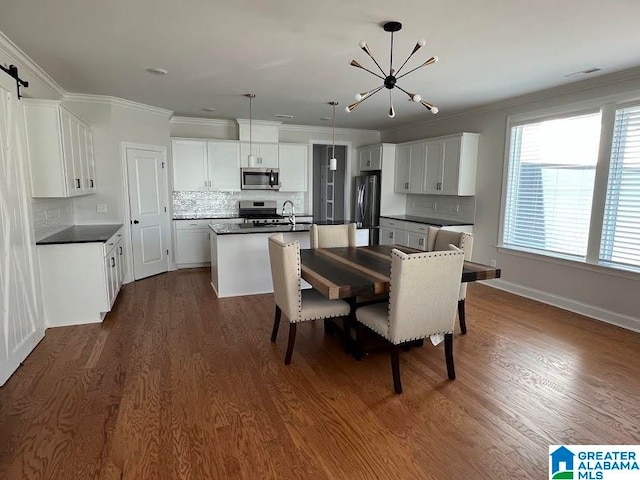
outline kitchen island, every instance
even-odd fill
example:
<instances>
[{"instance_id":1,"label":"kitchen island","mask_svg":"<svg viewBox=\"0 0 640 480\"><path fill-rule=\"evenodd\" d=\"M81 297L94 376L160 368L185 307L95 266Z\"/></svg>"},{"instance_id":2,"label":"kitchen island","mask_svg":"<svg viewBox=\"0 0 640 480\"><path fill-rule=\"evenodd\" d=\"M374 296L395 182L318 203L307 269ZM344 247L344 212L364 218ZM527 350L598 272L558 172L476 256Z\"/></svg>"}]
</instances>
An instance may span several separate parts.
<instances>
[{"instance_id":1,"label":"kitchen island","mask_svg":"<svg viewBox=\"0 0 640 480\"><path fill-rule=\"evenodd\" d=\"M268 247L268 238L275 233L283 233L285 242L299 241L301 250L310 248L310 237L309 232L311 224L255 226L249 223L243 224L217 224L213 223L208 226L211 231L210 239L211 257L211 284L216 294L220 298L245 295L269 293L273 292ZM358 237L366 240L362 245L367 245L368 230L358 230ZM311 288L306 282L302 281L302 288Z\"/></svg>"}]
</instances>

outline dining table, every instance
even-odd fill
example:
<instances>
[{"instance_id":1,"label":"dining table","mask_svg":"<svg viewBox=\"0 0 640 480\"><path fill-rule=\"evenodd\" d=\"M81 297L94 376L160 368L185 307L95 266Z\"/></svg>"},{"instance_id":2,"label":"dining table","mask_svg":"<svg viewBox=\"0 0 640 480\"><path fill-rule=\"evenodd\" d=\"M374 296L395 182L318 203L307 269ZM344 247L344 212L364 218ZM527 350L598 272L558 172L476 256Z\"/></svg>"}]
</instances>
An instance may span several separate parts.
<instances>
[{"instance_id":1,"label":"dining table","mask_svg":"<svg viewBox=\"0 0 640 480\"><path fill-rule=\"evenodd\" d=\"M420 253L426 253L422 250L400 245L374 245L372 246L305 249L300 250L301 275L310 285L329 299L354 299L361 296L370 296L388 293L389 289L392 250L397 249L407 254ZM461 282L470 282L500 278L501 270L495 267L469 261L465 261L462 270Z\"/></svg>"},{"instance_id":2,"label":"dining table","mask_svg":"<svg viewBox=\"0 0 640 480\"><path fill-rule=\"evenodd\" d=\"M425 252L421 250L401 245L371 245L373 246L300 249L301 277L320 293L330 299L344 299L350 304L351 310L350 316L344 319L342 328L332 320L325 320L325 332L330 333L337 330L341 332L344 351L351 352L358 360L364 352L359 342L354 343L351 337L351 327L354 323L356 308L368 303L385 300L390 288L390 274L393 248L408 254ZM499 268L469 261L464 261L461 278L461 282L471 282L499 278L502 272Z\"/></svg>"}]
</instances>

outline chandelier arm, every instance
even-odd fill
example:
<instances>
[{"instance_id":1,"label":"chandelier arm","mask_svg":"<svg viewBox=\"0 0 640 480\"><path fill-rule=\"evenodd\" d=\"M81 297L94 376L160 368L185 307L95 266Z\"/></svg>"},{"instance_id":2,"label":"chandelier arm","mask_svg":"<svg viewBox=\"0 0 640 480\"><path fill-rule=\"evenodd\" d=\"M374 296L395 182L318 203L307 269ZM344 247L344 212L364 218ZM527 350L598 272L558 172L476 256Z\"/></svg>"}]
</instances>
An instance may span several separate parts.
<instances>
[{"instance_id":1,"label":"chandelier arm","mask_svg":"<svg viewBox=\"0 0 640 480\"><path fill-rule=\"evenodd\" d=\"M391 37L390 56L390 62L389 75L392 75L393 67L392 68L393 62L393 55L394 37L394 33L395 32L391 31Z\"/></svg>"},{"instance_id":2,"label":"chandelier arm","mask_svg":"<svg viewBox=\"0 0 640 480\"><path fill-rule=\"evenodd\" d=\"M415 52L415 49L407 58L397 71L396 74L397 77L402 69L406 64L412 57ZM408 73L410 73L409 71ZM399 78L398 76L397 78Z\"/></svg>"},{"instance_id":3,"label":"chandelier arm","mask_svg":"<svg viewBox=\"0 0 640 480\"><path fill-rule=\"evenodd\" d=\"M396 84L395 87L397 88L409 96L409 98L413 100L413 95L409 92L403 89L403 88Z\"/></svg>"},{"instance_id":4,"label":"chandelier arm","mask_svg":"<svg viewBox=\"0 0 640 480\"><path fill-rule=\"evenodd\" d=\"M359 64L355 65L351 64L353 66L364 70L381 79L384 80L385 77L382 76L364 67Z\"/></svg>"},{"instance_id":5,"label":"chandelier arm","mask_svg":"<svg viewBox=\"0 0 640 480\"><path fill-rule=\"evenodd\" d=\"M366 52L373 61L383 75L386 75L382 68L373 56L373 55L368 52Z\"/></svg>"},{"instance_id":6,"label":"chandelier arm","mask_svg":"<svg viewBox=\"0 0 640 480\"><path fill-rule=\"evenodd\" d=\"M354 109L367 99L373 96L377 93L383 88L384 88L384 84L383 86L378 87L372 91L371 92L368 96L364 97L360 100L353 103L348 106L349 111L351 111Z\"/></svg>"},{"instance_id":7,"label":"chandelier arm","mask_svg":"<svg viewBox=\"0 0 640 480\"><path fill-rule=\"evenodd\" d=\"M397 81L398 80L403 77L425 66L430 65L437 62L437 57L432 57L420 65L405 73L399 76L396 76Z\"/></svg>"}]
</instances>

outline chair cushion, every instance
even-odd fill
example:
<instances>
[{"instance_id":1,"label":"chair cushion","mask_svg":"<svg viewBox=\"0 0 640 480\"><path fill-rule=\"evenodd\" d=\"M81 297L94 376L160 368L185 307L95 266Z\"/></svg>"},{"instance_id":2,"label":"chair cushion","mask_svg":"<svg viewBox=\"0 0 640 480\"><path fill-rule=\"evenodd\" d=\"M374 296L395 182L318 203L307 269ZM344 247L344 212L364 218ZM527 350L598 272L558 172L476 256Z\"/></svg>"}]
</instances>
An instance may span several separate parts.
<instances>
[{"instance_id":1,"label":"chair cushion","mask_svg":"<svg viewBox=\"0 0 640 480\"><path fill-rule=\"evenodd\" d=\"M330 300L315 290L311 289L306 289L301 291L302 297L302 303L300 319L297 321L303 321L329 318L345 316L349 315L350 311L350 306L345 300Z\"/></svg>"},{"instance_id":2,"label":"chair cushion","mask_svg":"<svg viewBox=\"0 0 640 480\"><path fill-rule=\"evenodd\" d=\"M361 307L356 310L356 319L361 323L365 325L377 333L388 339L389 329L388 309L390 305L386 302L378 303Z\"/></svg>"}]
</instances>

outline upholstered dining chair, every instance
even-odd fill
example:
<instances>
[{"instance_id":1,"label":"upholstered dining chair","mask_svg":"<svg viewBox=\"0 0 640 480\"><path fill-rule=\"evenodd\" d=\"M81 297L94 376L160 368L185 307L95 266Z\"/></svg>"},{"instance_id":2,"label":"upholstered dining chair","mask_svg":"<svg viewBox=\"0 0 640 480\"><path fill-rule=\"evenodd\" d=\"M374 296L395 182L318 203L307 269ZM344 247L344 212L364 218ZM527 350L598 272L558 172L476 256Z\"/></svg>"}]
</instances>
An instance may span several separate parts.
<instances>
[{"instance_id":1,"label":"upholstered dining chair","mask_svg":"<svg viewBox=\"0 0 640 480\"><path fill-rule=\"evenodd\" d=\"M310 230L310 242L311 248L324 248L347 247L356 247L356 223L342 225L322 225L312 224Z\"/></svg>"},{"instance_id":2,"label":"upholstered dining chair","mask_svg":"<svg viewBox=\"0 0 640 480\"><path fill-rule=\"evenodd\" d=\"M457 298L465 253L453 245L450 251L442 251L406 254L396 249L392 249L389 301L360 307L355 311L357 321L390 342L392 374L395 393L402 393L399 362L399 352L403 346L428 337L444 335L446 365L449 380L455 379L455 373L453 355L453 331L455 322Z\"/></svg>"},{"instance_id":3,"label":"upholstered dining chair","mask_svg":"<svg viewBox=\"0 0 640 480\"><path fill-rule=\"evenodd\" d=\"M269 237L269 252L275 303L275 313L271 341L276 342L282 312L289 321L289 333L288 344L284 364L290 365L295 341L297 323L305 321L338 317L344 317L350 315L350 307L348 303L342 300L329 300L321 294L313 289L301 291L301 274L299 241L284 243L283 234L277 234Z\"/></svg>"},{"instance_id":4,"label":"upholstered dining chair","mask_svg":"<svg viewBox=\"0 0 640 480\"><path fill-rule=\"evenodd\" d=\"M464 259L470 262L473 248L473 235L469 233L449 231L434 227L429 227L427 242L427 251L443 251L448 250L448 245L453 245L464 251ZM467 283L461 283L460 286L458 300L458 317L462 335L467 333L465 313L465 303L467 292Z\"/></svg>"}]
</instances>

